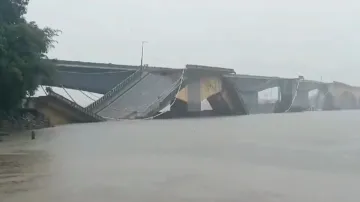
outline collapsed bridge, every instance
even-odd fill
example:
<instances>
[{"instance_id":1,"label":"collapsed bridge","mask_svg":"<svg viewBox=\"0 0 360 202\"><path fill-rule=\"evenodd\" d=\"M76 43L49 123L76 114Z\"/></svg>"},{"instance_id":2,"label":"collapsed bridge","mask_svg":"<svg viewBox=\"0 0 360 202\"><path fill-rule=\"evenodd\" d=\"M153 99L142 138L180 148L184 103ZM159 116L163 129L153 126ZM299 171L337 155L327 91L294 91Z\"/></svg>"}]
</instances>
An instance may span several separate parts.
<instances>
[{"instance_id":1,"label":"collapsed bridge","mask_svg":"<svg viewBox=\"0 0 360 202\"><path fill-rule=\"evenodd\" d=\"M42 85L54 86L86 91L103 94L101 98L81 109L76 104L68 106L77 106L73 109L85 114L89 117L94 117L98 120L112 120L146 118L151 118L159 115L159 111L170 105L169 117L177 117L200 114L201 110L201 102L207 99L215 115L241 115L261 113L281 113L290 111L355 109L360 108L360 88L337 82L329 83L307 80L303 78L291 78L271 77L236 74L235 70L225 68L196 65L188 65L183 69L176 69L159 67L116 65L110 64L55 60L56 72L52 81L43 81ZM273 87L278 87L278 101L274 103L269 103L265 106L259 102L259 92ZM317 95L310 100L309 92L317 88ZM56 97L54 91L51 96Z\"/></svg>"}]
</instances>

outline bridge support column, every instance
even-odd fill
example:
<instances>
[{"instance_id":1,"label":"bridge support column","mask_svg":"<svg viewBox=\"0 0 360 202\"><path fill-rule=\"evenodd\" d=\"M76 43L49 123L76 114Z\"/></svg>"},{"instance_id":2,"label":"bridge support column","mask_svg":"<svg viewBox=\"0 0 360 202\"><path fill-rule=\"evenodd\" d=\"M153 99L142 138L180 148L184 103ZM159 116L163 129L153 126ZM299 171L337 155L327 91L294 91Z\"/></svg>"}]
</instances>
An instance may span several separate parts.
<instances>
[{"instance_id":1,"label":"bridge support column","mask_svg":"<svg viewBox=\"0 0 360 202\"><path fill-rule=\"evenodd\" d=\"M190 83L188 85L187 95L188 99L188 112L200 112L201 110L201 83L200 79L195 79Z\"/></svg>"},{"instance_id":2,"label":"bridge support column","mask_svg":"<svg viewBox=\"0 0 360 202\"><path fill-rule=\"evenodd\" d=\"M329 91L329 89L327 85L326 86L322 86L322 87L318 89L318 94L315 101L315 109L318 110L322 110L320 111L327 110L333 110L334 106L333 101L333 97Z\"/></svg>"},{"instance_id":3,"label":"bridge support column","mask_svg":"<svg viewBox=\"0 0 360 202\"><path fill-rule=\"evenodd\" d=\"M314 101L313 105L316 111L317 110L323 110L324 103L325 97L325 93L320 90L319 90Z\"/></svg>"},{"instance_id":4,"label":"bridge support column","mask_svg":"<svg viewBox=\"0 0 360 202\"><path fill-rule=\"evenodd\" d=\"M292 103L293 97L295 93L297 85L297 80L295 79L281 79L283 80L279 80L279 87L280 95L280 99L277 104L275 108L275 113L281 113L287 111L290 107Z\"/></svg>"},{"instance_id":5,"label":"bridge support column","mask_svg":"<svg viewBox=\"0 0 360 202\"><path fill-rule=\"evenodd\" d=\"M309 109L310 106L309 101L309 91L304 91L298 90L296 96L296 97L292 106L292 108L296 109L301 111Z\"/></svg>"},{"instance_id":6,"label":"bridge support column","mask_svg":"<svg viewBox=\"0 0 360 202\"><path fill-rule=\"evenodd\" d=\"M182 117L186 115L187 111L187 103L179 99L175 98L174 103L170 108L171 116L174 117Z\"/></svg>"},{"instance_id":7,"label":"bridge support column","mask_svg":"<svg viewBox=\"0 0 360 202\"><path fill-rule=\"evenodd\" d=\"M251 91L247 92L241 92L241 95L243 99L245 106L246 107L249 114L251 114L256 113L256 112L258 108L258 102L259 104L258 97L258 92L256 91Z\"/></svg>"}]
</instances>

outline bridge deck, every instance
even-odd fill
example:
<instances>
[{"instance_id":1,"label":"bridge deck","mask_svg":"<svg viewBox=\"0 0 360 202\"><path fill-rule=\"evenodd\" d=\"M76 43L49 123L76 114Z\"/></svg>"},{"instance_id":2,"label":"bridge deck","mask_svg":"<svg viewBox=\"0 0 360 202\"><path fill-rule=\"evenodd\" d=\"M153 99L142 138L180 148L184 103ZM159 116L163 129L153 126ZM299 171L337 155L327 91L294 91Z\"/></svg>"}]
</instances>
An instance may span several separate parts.
<instances>
[{"instance_id":1,"label":"bridge deck","mask_svg":"<svg viewBox=\"0 0 360 202\"><path fill-rule=\"evenodd\" d=\"M188 64L187 66L186 64L186 69L189 70L203 71L204 73L207 72L215 72L223 74L234 74L235 72L235 70L234 69L218 67L206 66L202 65L198 65Z\"/></svg>"},{"instance_id":2,"label":"bridge deck","mask_svg":"<svg viewBox=\"0 0 360 202\"><path fill-rule=\"evenodd\" d=\"M126 117L131 114L135 112L143 112L152 103L164 92L168 90L177 79L173 79L172 77L149 73L144 77L139 82L126 92L119 97L114 100L111 104L105 107L98 112L98 116L99 115L106 118L120 119Z\"/></svg>"}]
</instances>

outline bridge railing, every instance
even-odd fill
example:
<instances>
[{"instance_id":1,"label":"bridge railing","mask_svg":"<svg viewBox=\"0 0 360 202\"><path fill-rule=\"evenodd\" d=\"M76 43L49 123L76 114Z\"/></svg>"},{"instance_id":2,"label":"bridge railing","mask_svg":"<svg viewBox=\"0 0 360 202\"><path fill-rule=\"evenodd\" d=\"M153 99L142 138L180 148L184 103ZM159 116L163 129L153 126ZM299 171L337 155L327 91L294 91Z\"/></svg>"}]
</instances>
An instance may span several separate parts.
<instances>
[{"instance_id":1,"label":"bridge railing","mask_svg":"<svg viewBox=\"0 0 360 202\"><path fill-rule=\"evenodd\" d=\"M111 97L115 94L122 90L124 86L125 86L142 74L143 72L144 67L140 67L140 68L124 80L118 84L114 87L112 89L99 99L88 106L86 109L91 111L102 103L106 100Z\"/></svg>"},{"instance_id":2,"label":"bridge railing","mask_svg":"<svg viewBox=\"0 0 360 202\"><path fill-rule=\"evenodd\" d=\"M48 90L48 95L51 96L52 96L65 102L74 108L92 117L97 120L106 120L100 116L99 116L95 114L91 111L85 108L84 108L77 104L58 94L51 90L49 92Z\"/></svg>"},{"instance_id":3,"label":"bridge railing","mask_svg":"<svg viewBox=\"0 0 360 202\"><path fill-rule=\"evenodd\" d=\"M171 94L172 94L175 90L177 94L177 89L181 87L179 86L182 85L183 79L183 75L181 75L179 79L172 84L171 87L161 93L158 97L158 98L148 105L145 106L143 110L139 110L137 113L137 117L143 118L159 108L161 103Z\"/></svg>"}]
</instances>

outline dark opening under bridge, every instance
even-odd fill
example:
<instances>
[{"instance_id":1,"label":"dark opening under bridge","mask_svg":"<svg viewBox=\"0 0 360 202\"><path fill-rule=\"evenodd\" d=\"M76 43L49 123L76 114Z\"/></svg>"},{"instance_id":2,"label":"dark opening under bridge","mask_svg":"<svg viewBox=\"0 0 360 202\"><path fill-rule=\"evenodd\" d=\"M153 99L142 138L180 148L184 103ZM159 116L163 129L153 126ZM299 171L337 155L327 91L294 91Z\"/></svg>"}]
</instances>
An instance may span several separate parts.
<instances>
[{"instance_id":1,"label":"dark opening under bridge","mask_svg":"<svg viewBox=\"0 0 360 202\"><path fill-rule=\"evenodd\" d=\"M201 102L207 98L215 114L224 115L241 115L257 113L279 113L291 111L349 109L360 109L360 88L337 82L329 83L307 80L303 78L288 78L257 76L236 74L233 69L195 65L188 65L183 69L177 69L158 67L118 65L101 63L78 62L74 61L54 60L56 67L56 73L52 82L43 81L43 85L56 86L104 94L101 98L86 107L82 111L104 119L125 119L146 118L155 116L164 108L170 105L170 112L166 112L172 117L185 116L190 114L195 115L201 111ZM279 100L275 103L259 104L258 92L278 86L279 92ZM309 100L309 91L318 90L317 95Z\"/></svg>"}]
</instances>

